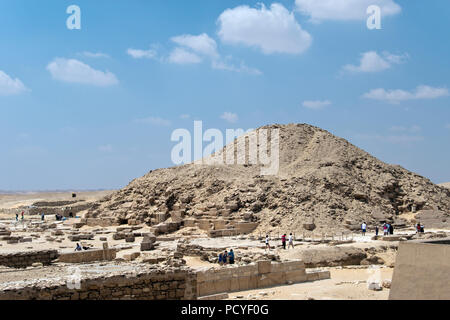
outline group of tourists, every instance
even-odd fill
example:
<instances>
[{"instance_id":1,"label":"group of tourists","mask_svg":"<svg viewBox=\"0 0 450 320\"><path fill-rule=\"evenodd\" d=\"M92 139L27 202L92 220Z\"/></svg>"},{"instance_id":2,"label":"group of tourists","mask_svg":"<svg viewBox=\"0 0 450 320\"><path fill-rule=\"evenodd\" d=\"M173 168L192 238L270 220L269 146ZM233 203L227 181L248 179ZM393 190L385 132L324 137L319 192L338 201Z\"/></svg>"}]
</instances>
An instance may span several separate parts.
<instances>
[{"instance_id":1,"label":"group of tourists","mask_svg":"<svg viewBox=\"0 0 450 320\"><path fill-rule=\"evenodd\" d=\"M21 219L23 222L24 218L24 211L22 211L21 214ZM19 215L20 214L16 213L16 221L19 221Z\"/></svg>"},{"instance_id":2,"label":"group of tourists","mask_svg":"<svg viewBox=\"0 0 450 320\"><path fill-rule=\"evenodd\" d=\"M294 248L294 244L293 242L294 240L293 235L291 232L288 238L287 235L288 234L283 234L281 238L282 245L283 249L287 250L286 245L287 241L288 243L288 250L290 247ZM269 235L266 235L265 243L266 247L265 245L266 250L270 250L271 249L269 241Z\"/></svg>"},{"instance_id":3,"label":"group of tourists","mask_svg":"<svg viewBox=\"0 0 450 320\"><path fill-rule=\"evenodd\" d=\"M424 233L424 226L419 222L418 222L415 227L416 231L416 233Z\"/></svg>"},{"instance_id":4,"label":"group of tourists","mask_svg":"<svg viewBox=\"0 0 450 320\"><path fill-rule=\"evenodd\" d=\"M384 223L382 226L384 236L393 235L394 233L394 228L392 224L388 223ZM364 237L367 231L367 226L366 222L362 222L364 223L361 225L362 236L363 235ZM379 227L377 226L375 226L375 235L378 236L379 234Z\"/></svg>"},{"instance_id":5,"label":"group of tourists","mask_svg":"<svg viewBox=\"0 0 450 320\"><path fill-rule=\"evenodd\" d=\"M228 264L233 265L235 262L235 255L233 249L230 249L230 253L229 251L228 253L226 249L222 254L222 252L220 253L218 258L218 262L220 265L224 265Z\"/></svg>"}]
</instances>

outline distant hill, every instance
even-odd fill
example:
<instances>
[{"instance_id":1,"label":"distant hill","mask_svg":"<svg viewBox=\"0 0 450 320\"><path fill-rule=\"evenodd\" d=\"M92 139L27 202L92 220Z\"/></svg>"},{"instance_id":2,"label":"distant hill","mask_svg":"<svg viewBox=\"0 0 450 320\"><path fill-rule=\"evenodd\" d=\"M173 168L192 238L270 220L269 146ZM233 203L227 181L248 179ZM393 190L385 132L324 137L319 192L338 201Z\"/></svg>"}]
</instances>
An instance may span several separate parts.
<instances>
[{"instance_id":1,"label":"distant hill","mask_svg":"<svg viewBox=\"0 0 450 320\"><path fill-rule=\"evenodd\" d=\"M442 186L447 188L450 189L450 182L445 183L439 184L439 186Z\"/></svg>"}]
</instances>

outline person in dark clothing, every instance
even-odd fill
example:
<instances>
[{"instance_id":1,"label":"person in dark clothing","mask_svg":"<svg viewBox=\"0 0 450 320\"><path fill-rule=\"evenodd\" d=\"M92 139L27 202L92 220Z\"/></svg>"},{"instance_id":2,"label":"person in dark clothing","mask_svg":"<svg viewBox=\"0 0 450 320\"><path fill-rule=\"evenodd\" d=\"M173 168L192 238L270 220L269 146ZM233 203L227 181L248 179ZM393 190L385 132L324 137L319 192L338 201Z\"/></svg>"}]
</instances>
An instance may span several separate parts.
<instances>
[{"instance_id":1,"label":"person in dark clothing","mask_svg":"<svg viewBox=\"0 0 450 320\"><path fill-rule=\"evenodd\" d=\"M379 232L379 228L377 225L375 229L376 236L378 236Z\"/></svg>"},{"instance_id":2,"label":"person in dark clothing","mask_svg":"<svg viewBox=\"0 0 450 320\"><path fill-rule=\"evenodd\" d=\"M391 236L392 235L394 234L394 228L392 224L391 223L389 231Z\"/></svg>"},{"instance_id":3,"label":"person in dark clothing","mask_svg":"<svg viewBox=\"0 0 450 320\"><path fill-rule=\"evenodd\" d=\"M76 251L82 251L82 248L78 242L75 250Z\"/></svg>"},{"instance_id":4,"label":"person in dark clothing","mask_svg":"<svg viewBox=\"0 0 450 320\"><path fill-rule=\"evenodd\" d=\"M218 257L218 262L221 266L223 263L223 256L222 252L221 252Z\"/></svg>"},{"instance_id":5,"label":"person in dark clothing","mask_svg":"<svg viewBox=\"0 0 450 320\"><path fill-rule=\"evenodd\" d=\"M226 264L227 264L228 256L228 254L226 250L225 251L223 255L223 263Z\"/></svg>"},{"instance_id":6,"label":"person in dark clothing","mask_svg":"<svg viewBox=\"0 0 450 320\"><path fill-rule=\"evenodd\" d=\"M228 255L229 260L229 264L232 264L230 265L234 264L235 258L233 249L231 249Z\"/></svg>"},{"instance_id":7,"label":"person in dark clothing","mask_svg":"<svg viewBox=\"0 0 450 320\"><path fill-rule=\"evenodd\" d=\"M286 234L284 234L281 239L282 241L283 250L284 249L286 249Z\"/></svg>"}]
</instances>

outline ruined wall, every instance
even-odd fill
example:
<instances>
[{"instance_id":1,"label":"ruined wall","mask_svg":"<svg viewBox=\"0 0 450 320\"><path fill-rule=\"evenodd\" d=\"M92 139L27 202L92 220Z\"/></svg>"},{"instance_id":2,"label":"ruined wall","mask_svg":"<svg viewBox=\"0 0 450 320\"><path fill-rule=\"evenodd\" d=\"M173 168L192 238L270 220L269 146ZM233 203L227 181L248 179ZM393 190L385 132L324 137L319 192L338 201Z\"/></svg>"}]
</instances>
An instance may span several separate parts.
<instances>
[{"instance_id":1,"label":"ruined wall","mask_svg":"<svg viewBox=\"0 0 450 320\"><path fill-rule=\"evenodd\" d=\"M297 283L331 278L329 271L307 273L303 261L294 261L278 263L271 263L271 261L260 261L246 266L230 267L220 269L201 271L197 273L197 296L206 296L219 293L249 290L273 286L284 285L290 283Z\"/></svg>"},{"instance_id":2,"label":"ruined wall","mask_svg":"<svg viewBox=\"0 0 450 320\"><path fill-rule=\"evenodd\" d=\"M43 251L31 251L15 253L6 253L0 254L0 265L15 268L25 268L30 266L35 263L41 263L45 265L49 265L52 261L58 257L58 250L45 250Z\"/></svg>"},{"instance_id":3,"label":"ruined wall","mask_svg":"<svg viewBox=\"0 0 450 320\"><path fill-rule=\"evenodd\" d=\"M62 253L58 258L58 262L67 263L85 263L99 261L110 261L115 259L116 255L117 249L107 249L103 250L92 250L84 251L69 253Z\"/></svg>"},{"instance_id":4,"label":"ruined wall","mask_svg":"<svg viewBox=\"0 0 450 320\"><path fill-rule=\"evenodd\" d=\"M437 243L429 242L401 242L399 246L389 298L391 300L450 300L450 246L449 242L441 239Z\"/></svg>"},{"instance_id":5,"label":"ruined wall","mask_svg":"<svg viewBox=\"0 0 450 320\"><path fill-rule=\"evenodd\" d=\"M160 271L149 270L130 275L114 275L85 279L81 281L79 289L73 287L69 288L67 284L64 280L47 281L43 282L38 280L33 283L29 283L25 286L20 286L0 287L0 300L196 300L196 275L186 270Z\"/></svg>"}]
</instances>

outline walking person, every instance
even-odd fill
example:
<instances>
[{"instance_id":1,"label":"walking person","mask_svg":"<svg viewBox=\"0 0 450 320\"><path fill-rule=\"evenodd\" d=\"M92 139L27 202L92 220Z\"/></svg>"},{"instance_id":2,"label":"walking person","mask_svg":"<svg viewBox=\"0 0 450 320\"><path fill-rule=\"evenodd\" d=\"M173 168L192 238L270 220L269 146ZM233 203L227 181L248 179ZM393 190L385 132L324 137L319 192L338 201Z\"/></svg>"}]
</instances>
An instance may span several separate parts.
<instances>
[{"instance_id":1,"label":"walking person","mask_svg":"<svg viewBox=\"0 0 450 320\"><path fill-rule=\"evenodd\" d=\"M394 233L394 228L391 224L390 227L389 231L390 235L393 235Z\"/></svg>"},{"instance_id":2,"label":"walking person","mask_svg":"<svg viewBox=\"0 0 450 320\"><path fill-rule=\"evenodd\" d=\"M292 245L292 247L294 250L293 237L292 233L290 233L288 241L289 241L288 248L289 249Z\"/></svg>"},{"instance_id":3,"label":"walking person","mask_svg":"<svg viewBox=\"0 0 450 320\"><path fill-rule=\"evenodd\" d=\"M367 228L367 226L366 222L363 222L362 226L361 224L362 234L364 236L365 236Z\"/></svg>"},{"instance_id":4,"label":"walking person","mask_svg":"<svg viewBox=\"0 0 450 320\"><path fill-rule=\"evenodd\" d=\"M266 235L265 243L266 247L266 249L270 250L269 237L270 236Z\"/></svg>"},{"instance_id":5,"label":"walking person","mask_svg":"<svg viewBox=\"0 0 450 320\"><path fill-rule=\"evenodd\" d=\"M22 211L21 215L21 219L23 222L24 218L24 211Z\"/></svg>"},{"instance_id":6,"label":"walking person","mask_svg":"<svg viewBox=\"0 0 450 320\"><path fill-rule=\"evenodd\" d=\"M16 221L20 220L19 219L19 215L20 214L16 213Z\"/></svg>"},{"instance_id":7,"label":"walking person","mask_svg":"<svg viewBox=\"0 0 450 320\"><path fill-rule=\"evenodd\" d=\"M42 211L41 216L41 220L44 221L45 219L45 215Z\"/></svg>"},{"instance_id":8,"label":"walking person","mask_svg":"<svg viewBox=\"0 0 450 320\"><path fill-rule=\"evenodd\" d=\"M281 237L283 249L286 250L286 234L282 235L282 239Z\"/></svg>"},{"instance_id":9,"label":"walking person","mask_svg":"<svg viewBox=\"0 0 450 320\"><path fill-rule=\"evenodd\" d=\"M388 235L387 234L387 224L385 223L383 224L383 228L384 236Z\"/></svg>"},{"instance_id":10,"label":"walking person","mask_svg":"<svg viewBox=\"0 0 450 320\"><path fill-rule=\"evenodd\" d=\"M379 229L377 225L375 229L376 236L378 236L379 232Z\"/></svg>"}]
</instances>

